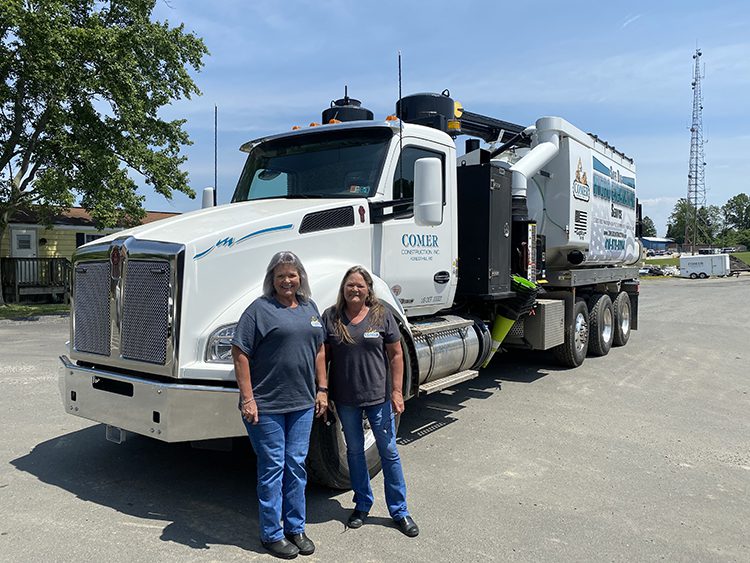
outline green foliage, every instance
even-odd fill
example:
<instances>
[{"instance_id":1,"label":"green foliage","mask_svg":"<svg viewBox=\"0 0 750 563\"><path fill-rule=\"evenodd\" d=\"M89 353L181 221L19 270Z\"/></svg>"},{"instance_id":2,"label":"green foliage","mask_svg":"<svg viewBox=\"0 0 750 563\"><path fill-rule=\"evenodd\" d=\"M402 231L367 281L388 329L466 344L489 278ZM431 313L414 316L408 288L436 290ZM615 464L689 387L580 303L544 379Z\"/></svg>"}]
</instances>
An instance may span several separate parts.
<instances>
[{"instance_id":1,"label":"green foliage","mask_svg":"<svg viewBox=\"0 0 750 563\"><path fill-rule=\"evenodd\" d=\"M646 216L642 218L642 232L643 236L650 237L657 237L657 231L655 225L653 221L650 217Z\"/></svg>"},{"instance_id":2,"label":"green foliage","mask_svg":"<svg viewBox=\"0 0 750 563\"><path fill-rule=\"evenodd\" d=\"M69 313L69 305L61 304L14 304L0 305L0 319L24 319L37 317L43 315L60 315Z\"/></svg>"},{"instance_id":3,"label":"green foliage","mask_svg":"<svg viewBox=\"0 0 750 563\"><path fill-rule=\"evenodd\" d=\"M50 214L73 204L77 196L101 227L137 222L144 214L138 183L144 183L169 199L175 190L193 196L186 173L179 168L186 158L180 154L180 146L190 143L181 120L165 121L159 117L159 110L172 101L200 93L187 70L199 70L207 50L201 39L184 31L184 26L170 27L168 22L155 22L150 19L155 0L0 0L0 234L13 211L22 206L37 205Z\"/></svg>"},{"instance_id":4,"label":"green foliage","mask_svg":"<svg viewBox=\"0 0 750 563\"><path fill-rule=\"evenodd\" d=\"M741 193L729 199L725 205L721 209L727 227L739 231L750 230L750 196L744 193Z\"/></svg>"},{"instance_id":5,"label":"green foliage","mask_svg":"<svg viewBox=\"0 0 750 563\"><path fill-rule=\"evenodd\" d=\"M724 227L724 223L721 209L717 206L713 205L701 207L696 210L687 199L681 198L676 203L667 225L667 237L672 238L679 244L683 244L685 240L686 225L690 225L691 230L695 225L697 232L695 243L710 244L715 244Z\"/></svg>"}]
</instances>

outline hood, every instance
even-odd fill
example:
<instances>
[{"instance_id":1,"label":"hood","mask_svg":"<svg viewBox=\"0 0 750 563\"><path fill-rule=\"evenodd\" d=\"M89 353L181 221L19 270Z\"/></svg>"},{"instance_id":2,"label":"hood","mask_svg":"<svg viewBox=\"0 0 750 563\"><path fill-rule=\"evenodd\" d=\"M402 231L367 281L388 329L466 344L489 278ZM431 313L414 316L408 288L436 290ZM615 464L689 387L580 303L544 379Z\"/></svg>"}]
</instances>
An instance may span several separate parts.
<instances>
[{"instance_id":1,"label":"hood","mask_svg":"<svg viewBox=\"0 0 750 563\"><path fill-rule=\"evenodd\" d=\"M230 238L235 242L262 229L274 229L282 226L288 229L297 229L301 218L307 213L338 207L350 206L357 202L350 199L269 199L227 204L220 206L202 209L114 233L88 244L98 244L125 237L133 237L137 239L182 244L199 254L212 247L202 248L208 244L214 244L224 241Z\"/></svg>"}]
</instances>

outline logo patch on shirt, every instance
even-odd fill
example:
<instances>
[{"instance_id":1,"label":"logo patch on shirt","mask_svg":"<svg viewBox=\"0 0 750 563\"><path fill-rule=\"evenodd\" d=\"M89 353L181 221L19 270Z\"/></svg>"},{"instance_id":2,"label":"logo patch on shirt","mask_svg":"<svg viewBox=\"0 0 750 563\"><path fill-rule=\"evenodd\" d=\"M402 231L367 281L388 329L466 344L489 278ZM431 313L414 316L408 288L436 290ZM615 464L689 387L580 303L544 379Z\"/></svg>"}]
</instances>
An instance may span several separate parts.
<instances>
[{"instance_id":1,"label":"logo patch on shirt","mask_svg":"<svg viewBox=\"0 0 750 563\"><path fill-rule=\"evenodd\" d=\"M316 328L322 328L322 325L320 321L317 316L312 316L310 322L311 326L315 327Z\"/></svg>"},{"instance_id":2,"label":"logo patch on shirt","mask_svg":"<svg viewBox=\"0 0 750 563\"><path fill-rule=\"evenodd\" d=\"M380 333L378 331L374 331L370 330L372 331L368 331L363 334L364 338L378 338L380 337Z\"/></svg>"}]
</instances>

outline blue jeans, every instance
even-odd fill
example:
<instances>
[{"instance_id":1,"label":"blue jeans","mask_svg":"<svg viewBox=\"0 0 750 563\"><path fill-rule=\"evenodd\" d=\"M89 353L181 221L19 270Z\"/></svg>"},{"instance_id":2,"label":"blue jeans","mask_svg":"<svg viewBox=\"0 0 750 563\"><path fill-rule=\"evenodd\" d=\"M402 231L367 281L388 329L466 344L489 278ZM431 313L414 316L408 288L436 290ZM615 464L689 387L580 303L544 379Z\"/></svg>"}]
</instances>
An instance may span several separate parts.
<instances>
[{"instance_id":1,"label":"blue jeans","mask_svg":"<svg viewBox=\"0 0 750 563\"><path fill-rule=\"evenodd\" d=\"M383 403L365 407L359 407L337 404L336 409L342 424L347 446L347 458L354 497L355 509L368 513L374 501L364 449L363 413L367 416L374 435L381 461L384 479L385 498L389 513L394 520L399 520L409 515L406 503L406 486L400 459L396 444L395 422L390 400Z\"/></svg>"},{"instance_id":2,"label":"blue jeans","mask_svg":"<svg viewBox=\"0 0 750 563\"><path fill-rule=\"evenodd\" d=\"M252 445L257 457L257 494L259 501L259 519L261 542L274 542L284 538L284 533L295 534L304 532L306 513L305 491L307 476L304 462L308 452L313 416L313 407L303 410L280 414L259 414L258 423L254 425L243 419ZM283 517L283 529L280 523Z\"/></svg>"}]
</instances>

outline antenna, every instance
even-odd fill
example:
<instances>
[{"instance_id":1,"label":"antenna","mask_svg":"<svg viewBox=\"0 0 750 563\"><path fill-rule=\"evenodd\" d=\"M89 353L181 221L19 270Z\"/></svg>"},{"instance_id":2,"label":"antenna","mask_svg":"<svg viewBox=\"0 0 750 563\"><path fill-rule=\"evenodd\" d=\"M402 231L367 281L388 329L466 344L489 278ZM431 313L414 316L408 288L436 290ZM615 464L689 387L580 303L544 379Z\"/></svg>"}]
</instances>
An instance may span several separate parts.
<instances>
[{"instance_id":1,"label":"antenna","mask_svg":"<svg viewBox=\"0 0 750 563\"><path fill-rule=\"evenodd\" d=\"M214 200L213 205L216 206L218 197L217 194L218 190L217 179L217 162L218 164L217 155L218 151L217 150L218 129L217 125L218 123L217 117L218 113L218 109L215 103L214 122Z\"/></svg>"},{"instance_id":2,"label":"antenna","mask_svg":"<svg viewBox=\"0 0 750 563\"><path fill-rule=\"evenodd\" d=\"M690 130L691 136L687 198L691 215L686 218L685 227L684 245L689 245L693 254L695 253L695 246L701 242L701 234L705 235L705 228L699 215L699 208L704 208L706 204L705 171L705 160L702 115L703 105L701 86L701 81L704 76L701 72L701 64L702 51L697 47L694 54L694 71L693 80L691 84L693 91L692 121Z\"/></svg>"},{"instance_id":3,"label":"antenna","mask_svg":"<svg viewBox=\"0 0 750 563\"><path fill-rule=\"evenodd\" d=\"M401 51L398 49L398 103L399 113L403 114L402 99L402 76L401 55ZM401 115L399 115L399 157L400 157L403 152L403 148L402 144L403 140L403 121ZM399 174L400 178L403 179L403 175L402 171L403 163L401 158L399 158ZM401 189L403 189L402 185Z\"/></svg>"}]
</instances>

